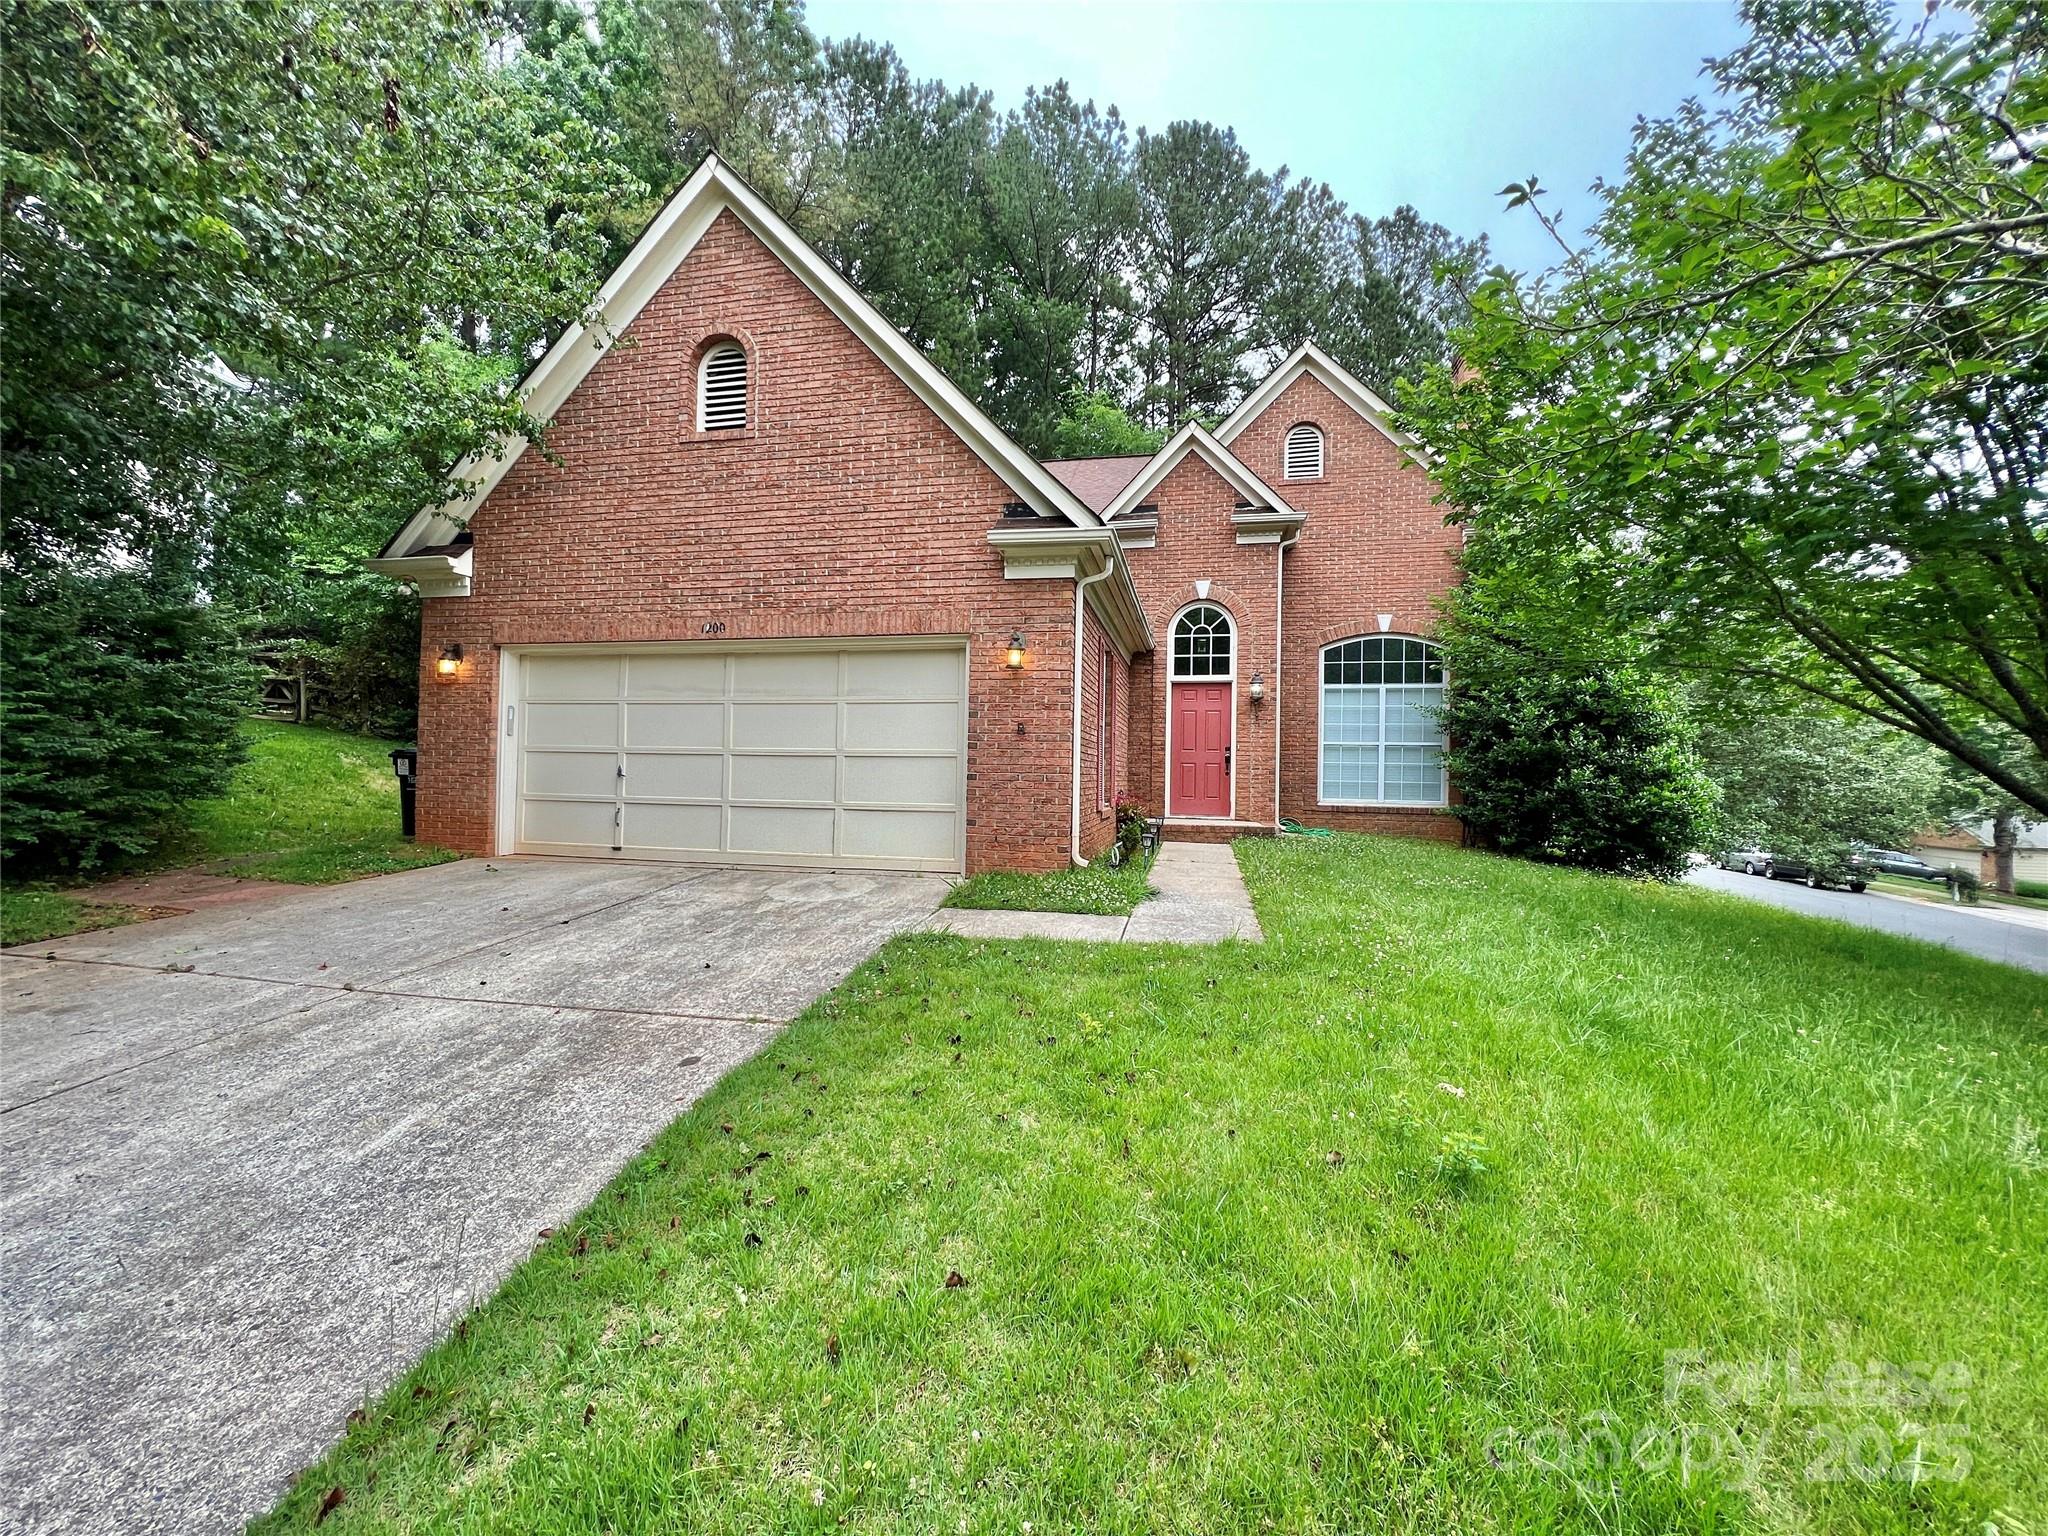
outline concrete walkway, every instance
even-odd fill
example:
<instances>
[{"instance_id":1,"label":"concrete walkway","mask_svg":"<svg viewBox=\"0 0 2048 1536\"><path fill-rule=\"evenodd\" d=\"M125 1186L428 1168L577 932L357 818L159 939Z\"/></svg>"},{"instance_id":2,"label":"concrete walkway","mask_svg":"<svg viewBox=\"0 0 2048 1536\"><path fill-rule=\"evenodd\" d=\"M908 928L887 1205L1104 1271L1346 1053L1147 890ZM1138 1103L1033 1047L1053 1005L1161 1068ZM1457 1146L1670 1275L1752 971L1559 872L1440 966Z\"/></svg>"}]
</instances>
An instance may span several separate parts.
<instances>
[{"instance_id":1,"label":"concrete walkway","mask_svg":"<svg viewBox=\"0 0 2048 1536\"><path fill-rule=\"evenodd\" d=\"M1096 942L1214 943L1232 939L1262 942L1264 937L1229 845L1168 842L1161 847L1149 876L1156 893L1127 916L993 910L941 909L928 924L932 929L971 937L997 939L1041 938Z\"/></svg>"}]
</instances>

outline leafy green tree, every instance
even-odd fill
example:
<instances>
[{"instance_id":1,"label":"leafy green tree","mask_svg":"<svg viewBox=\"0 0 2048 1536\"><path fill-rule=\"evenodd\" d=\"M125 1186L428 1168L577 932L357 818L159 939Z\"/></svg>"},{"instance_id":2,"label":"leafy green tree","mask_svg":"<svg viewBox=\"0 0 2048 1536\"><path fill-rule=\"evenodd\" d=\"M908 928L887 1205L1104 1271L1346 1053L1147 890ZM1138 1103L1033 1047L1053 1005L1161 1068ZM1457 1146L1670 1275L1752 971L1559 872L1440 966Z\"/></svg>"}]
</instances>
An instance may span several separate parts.
<instances>
[{"instance_id":1,"label":"leafy green tree","mask_svg":"<svg viewBox=\"0 0 2048 1536\"><path fill-rule=\"evenodd\" d=\"M1965 29L1895 31L1888 4L1756 4L1749 44L1711 67L1731 104L1640 125L1624 181L1609 188L1586 250L1571 249L1533 178L1507 189L1557 233L1567 259L1534 285L1503 273L1481 290L1457 342L1477 378L1438 369L1410 400L1410 424L1439 452L1438 479L1469 525L1468 562L1481 575L1511 569L1550 594L1546 642L1562 651L1595 616L1632 628L1656 663L1790 687L1924 739L2026 807L2048 810L2048 178L2048 12L2021 0L1992 0L1965 13Z\"/></svg>"},{"instance_id":2,"label":"leafy green tree","mask_svg":"<svg viewBox=\"0 0 2048 1536\"><path fill-rule=\"evenodd\" d=\"M1092 103L1076 103L1062 81L1043 91L1030 91L1022 108L1010 114L980 169L987 311L983 327L990 359L989 405L999 422L1028 447L1043 452L1071 387L1104 392L1135 326L1126 278L1137 206L1128 135L1115 109L1099 114Z\"/></svg>"},{"instance_id":3,"label":"leafy green tree","mask_svg":"<svg viewBox=\"0 0 2048 1536\"><path fill-rule=\"evenodd\" d=\"M29 579L12 570L0 574L8 621L0 630L0 661L8 684L0 699L0 790L7 812L0 820L0 846L10 874L90 871L143 848L182 804L222 790L239 757L238 722L253 699L253 681L222 610L200 600L192 571L172 556L152 564L83 575L60 569Z\"/></svg>"},{"instance_id":4,"label":"leafy green tree","mask_svg":"<svg viewBox=\"0 0 2048 1536\"><path fill-rule=\"evenodd\" d=\"M1800 696L1751 688L1702 702L1697 740L1701 761L1720 792L1722 839L1728 847L1757 847L1828 873L1839 873L1854 845L1899 848L1954 808L1955 791L1944 758L1922 741L1861 716L1819 709Z\"/></svg>"},{"instance_id":5,"label":"leafy green tree","mask_svg":"<svg viewBox=\"0 0 2048 1536\"><path fill-rule=\"evenodd\" d=\"M1088 392L1077 387L1067 394L1062 415L1052 430L1048 448L1052 457L1065 458L1153 453L1163 444L1163 434L1138 425L1106 392Z\"/></svg>"},{"instance_id":6,"label":"leafy green tree","mask_svg":"<svg viewBox=\"0 0 2048 1536\"><path fill-rule=\"evenodd\" d=\"M1271 282L1277 249L1273 234L1279 192L1274 179L1258 171L1229 128L1183 120L1156 134L1140 130L1135 157L1139 210L1136 238L1136 281L1141 327L1134 357L1143 381L1137 413L1150 426L1171 430L1193 415L1221 415L1250 383L1249 359L1260 342L1260 316Z\"/></svg>"},{"instance_id":7,"label":"leafy green tree","mask_svg":"<svg viewBox=\"0 0 2048 1536\"><path fill-rule=\"evenodd\" d=\"M8 818L38 843L63 837L80 863L134 842L141 813L218 781L236 701L208 681L240 666L224 614L308 561L361 558L440 486L448 463L502 430L533 431L506 384L545 337L579 314L603 273L600 213L630 187L585 121L552 110L491 58L495 35L467 8L316 3L175 7L40 0L0 7L0 312L10 355L0 382L0 480L8 510L0 548L12 610L51 616L5 678L11 700L74 697L46 668L97 652L100 677L155 677L187 691L192 720L171 720L149 688L109 686L61 737L26 713L8 739ZM40 786L75 783L95 732L109 762L127 762L150 732L164 797L130 795L116 782L58 816L37 810ZM194 610L181 626L165 617L171 598L174 567ZM167 667L164 635L174 633L194 672Z\"/></svg>"},{"instance_id":8,"label":"leafy green tree","mask_svg":"<svg viewBox=\"0 0 2048 1536\"><path fill-rule=\"evenodd\" d=\"M841 146L842 186L829 200L835 222L818 232L821 248L887 317L969 393L985 400L989 396L987 346L983 339L978 262L984 233L974 185L993 127L987 95L970 89L950 91L936 82L913 82L890 47L857 40L832 46L827 57L831 119Z\"/></svg>"},{"instance_id":9,"label":"leafy green tree","mask_svg":"<svg viewBox=\"0 0 2048 1536\"><path fill-rule=\"evenodd\" d=\"M1683 874L1690 854L1710 840L1714 824L1714 790L1691 747L1684 721L1672 700L1624 657L1593 663L1555 657L1516 632L1512 621L1482 590L1460 593L1440 630L1450 682L1442 718L1450 741L1445 760L1460 796L1454 812L1483 844L1510 855L1611 873L1670 880Z\"/></svg>"}]
</instances>

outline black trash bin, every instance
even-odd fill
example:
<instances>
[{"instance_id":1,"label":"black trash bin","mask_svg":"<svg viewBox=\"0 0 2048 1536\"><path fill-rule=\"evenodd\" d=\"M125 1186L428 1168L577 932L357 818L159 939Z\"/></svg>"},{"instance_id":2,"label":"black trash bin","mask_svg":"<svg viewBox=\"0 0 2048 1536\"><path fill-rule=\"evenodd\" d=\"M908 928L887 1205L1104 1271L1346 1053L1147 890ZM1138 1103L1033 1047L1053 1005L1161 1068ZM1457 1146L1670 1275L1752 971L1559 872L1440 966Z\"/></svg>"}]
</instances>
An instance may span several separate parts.
<instances>
[{"instance_id":1,"label":"black trash bin","mask_svg":"<svg viewBox=\"0 0 2048 1536\"><path fill-rule=\"evenodd\" d=\"M400 787L402 834L405 839L412 839L415 835L415 807L417 756L417 749L398 749L389 754Z\"/></svg>"}]
</instances>

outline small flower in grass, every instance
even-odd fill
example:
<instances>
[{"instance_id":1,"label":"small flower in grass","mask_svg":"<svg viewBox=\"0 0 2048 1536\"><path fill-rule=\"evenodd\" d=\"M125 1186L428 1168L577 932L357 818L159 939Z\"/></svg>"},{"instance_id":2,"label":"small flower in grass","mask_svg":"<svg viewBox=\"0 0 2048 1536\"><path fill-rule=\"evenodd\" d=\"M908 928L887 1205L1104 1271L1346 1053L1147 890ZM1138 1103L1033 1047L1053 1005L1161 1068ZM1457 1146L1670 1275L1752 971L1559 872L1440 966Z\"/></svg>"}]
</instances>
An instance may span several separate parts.
<instances>
[{"instance_id":1,"label":"small flower in grass","mask_svg":"<svg viewBox=\"0 0 2048 1536\"><path fill-rule=\"evenodd\" d=\"M813 1505L821 1507L825 1502L825 1492L822 1487L814 1486L811 1491L811 1501Z\"/></svg>"},{"instance_id":2,"label":"small flower in grass","mask_svg":"<svg viewBox=\"0 0 2048 1536\"><path fill-rule=\"evenodd\" d=\"M1439 1082L1436 1086L1441 1091L1460 1100L1466 1097L1466 1091L1462 1088L1447 1082Z\"/></svg>"}]
</instances>

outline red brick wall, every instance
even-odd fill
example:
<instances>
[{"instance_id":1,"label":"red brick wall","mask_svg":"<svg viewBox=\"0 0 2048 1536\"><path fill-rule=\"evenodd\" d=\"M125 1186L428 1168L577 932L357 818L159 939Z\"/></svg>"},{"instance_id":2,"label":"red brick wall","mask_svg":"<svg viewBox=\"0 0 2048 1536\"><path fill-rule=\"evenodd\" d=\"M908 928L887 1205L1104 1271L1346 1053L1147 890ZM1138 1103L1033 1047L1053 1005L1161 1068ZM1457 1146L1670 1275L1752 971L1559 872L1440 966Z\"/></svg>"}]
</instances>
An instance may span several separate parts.
<instances>
[{"instance_id":1,"label":"red brick wall","mask_svg":"<svg viewBox=\"0 0 2048 1536\"><path fill-rule=\"evenodd\" d=\"M1245 428L1230 445L1241 461L1307 517L1300 539L1286 554L1284 656L1277 703L1282 721L1281 808L1284 815L1309 824L1457 840L1460 825L1443 811L1328 807L1318 801L1319 648L1335 640L1380 633L1378 615L1391 614L1389 633L1426 636L1434 632L1437 599L1456 582L1461 535L1443 522L1444 508L1432 503L1437 487L1405 454L1310 375L1302 375ZM1282 443L1289 428L1307 420L1325 432L1324 475L1316 481L1286 481L1282 472Z\"/></svg>"},{"instance_id":2,"label":"red brick wall","mask_svg":"<svg viewBox=\"0 0 2048 1536\"><path fill-rule=\"evenodd\" d=\"M1210 581L1208 600L1230 612L1236 632L1235 683L1234 820L1273 823L1275 720L1271 692L1275 669L1275 546L1238 544L1231 519L1238 495L1202 458L1191 453L1169 472L1149 501L1158 507L1157 545L1128 552L1131 568L1152 629L1156 650L1133 668L1130 768L1133 792L1148 815L1165 812L1164 739L1172 620L1183 607L1197 600L1195 581ZM1265 674L1269 702L1257 708L1249 704L1248 687L1254 672Z\"/></svg>"},{"instance_id":3,"label":"red brick wall","mask_svg":"<svg viewBox=\"0 0 2048 1536\"><path fill-rule=\"evenodd\" d=\"M1014 494L782 264L726 213L560 410L548 439L562 464L528 450L470 520L476 541L472 596L424 604L419 825L421 838L476 852L494 851L498 646L546 642L719 641L796 637L950 634L967 636L969 705L967 868L1053 868L1068 859L1073 599L1070 581L1008 581L985 536ZM695 361L711 340L735 338L749 350L752 408L745 432L705 435L694 432ZM461 676L451 684L434 680L431 663L449 641L465 646ZM1003 664L1011 631L1026 634L1030 657L1021 675Z\"/></svg>"},{"instance_id":4,"label":"red brick wall","mask_svg":"<svg viewBox=\"0 0 2048 1536\"><path fill-rule=\"evenodd\" d=\"M1091 605L1084 621L1084 678L1083 683L1081 844L1084 855L1091 859L1108 847L1114 837L1116 795L1129 787L1129 701L1131 696L1130 665L1117 650ZM1103 710L1107 711L1109 746L1107 774L1100 773ZM1109 688L1105 698L1102 687L1106 663Z\"/></svg>"}]
</instances>

